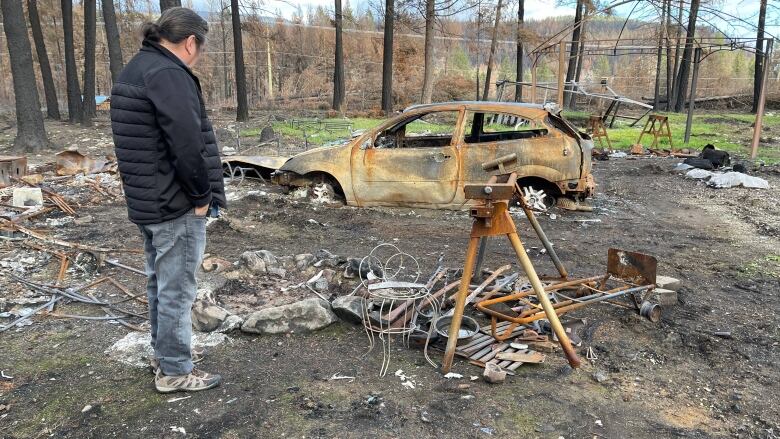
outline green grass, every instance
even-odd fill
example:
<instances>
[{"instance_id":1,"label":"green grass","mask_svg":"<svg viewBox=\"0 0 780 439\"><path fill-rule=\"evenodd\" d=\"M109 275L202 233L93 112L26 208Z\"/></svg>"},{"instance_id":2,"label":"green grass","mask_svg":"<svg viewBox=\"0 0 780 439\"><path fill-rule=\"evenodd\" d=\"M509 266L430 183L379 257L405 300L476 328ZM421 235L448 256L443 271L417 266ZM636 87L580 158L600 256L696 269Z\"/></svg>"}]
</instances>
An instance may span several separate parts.
<instances>
[{"instance_id":1,"label":"green grass","mask_svg":"<svg viewBox=\"0 0 780 439\"><path fill-rule=\"evenodd\" d=\"M690 141L687 147L697 151L705 145L710 143L737 156L745 157L749 156L749 146L752 136L752 124L755 116L748 114L723 114L711 113L695 115L693 121ZM636 143L644 123L644 119L632 128L627 121L616 120L614 128L607 130L613 149L626 150ZM310 129L305 130L310 145L323 145L349 138L351 134L347 129L332 131ZM686 147L683 142L686 119L686 114L668 114L674 145L678 149ZM289 141L302 143L304 139L304 131L298 128L294 128L287 122L273 122L273 129ZM365 118L356 118L350 119L334 118L323 121L350 121L353 130L368 130L380 124L385 119ZM416 132L428 131L434 134L448 132L450 128L449 124L426 123L417 121L409 125L408 130ZM780 163L780 147L761 145L759 149L759 159L771 163ZM772 115L764 116L764 128L768 127L770 131L765 131L762 137L780 136L780 115ZM581 128L585 126L589 114L581 111L564 111L565 117ZM242 137L254 137L260 134L261 126L240 131ZM642 141L646 147L651 143L650 138L646 134ZM668 148L668 142L660 141L660 148Z\"/></svg>"},{"instance_id":2,"label":"green grass","mask_svg":"<svg viewBox=\"0 0 780 439\"><path fill-rule=\"evenodd\" d=\"M683 142L687 115L672 113L668 114L674 147L678 149L687 147L697 151L707 144L713 144L719 149L725 150L735 155L743 157L749 156L753 130L751 126L754 121L754 116L749 114L706 114L694 115L692 123L690 142L687 146ZM629 122L616 121L613 129L607 129L609 138L614 149L626 150L636 143L646 120L642 120L634 127L629 127ZM769 163L780 163L780 147L759 144L759 158ZM780 128L780 115L765 115L764 120L764 127L770 129L772 133L765 131L761 137L775 136L780 134L775 132ZM580 127L584 127L588 114L581 112L564 112L565 117ZM647 146L652 142L652 138L646 134L642 139L642 143ZM661 149L669 147L668 141L663 140L659 142Z\"/></svg>"},{"instance_id":3,"label":"green grass","mask_svg":"<svg viewBox=\"0 0 780 439\"><path fill-rule=\"evenodd\" d=\"M780 278L780 255L774 254L769 254L761 258L756 259L741 267L741 271L746 275L750 277L754 277L758 275L762 275L766 277Z\"/></svg>"}]
</instances>

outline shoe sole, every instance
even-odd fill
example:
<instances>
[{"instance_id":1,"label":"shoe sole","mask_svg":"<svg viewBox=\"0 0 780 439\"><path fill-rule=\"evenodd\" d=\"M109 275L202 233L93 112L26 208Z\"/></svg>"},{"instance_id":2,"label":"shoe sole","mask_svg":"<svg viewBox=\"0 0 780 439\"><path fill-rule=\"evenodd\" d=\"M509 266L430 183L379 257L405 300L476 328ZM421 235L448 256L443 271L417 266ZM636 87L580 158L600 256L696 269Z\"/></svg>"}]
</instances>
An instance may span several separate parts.
<instances>
[{"instance_id":1,"label":"shoe sole","mask_svg":"<svg viewBox=\"0 0 780 439\"><path fill-rule=\"evenodd\" d=\"M220 385L222 381L218 381L208 386L200 388L186 388L172 387L168 387L158 386L155 382L155 389L160 393L165 394L179 392L194 392L212 389Z\"/></svg>"}]
</instances>

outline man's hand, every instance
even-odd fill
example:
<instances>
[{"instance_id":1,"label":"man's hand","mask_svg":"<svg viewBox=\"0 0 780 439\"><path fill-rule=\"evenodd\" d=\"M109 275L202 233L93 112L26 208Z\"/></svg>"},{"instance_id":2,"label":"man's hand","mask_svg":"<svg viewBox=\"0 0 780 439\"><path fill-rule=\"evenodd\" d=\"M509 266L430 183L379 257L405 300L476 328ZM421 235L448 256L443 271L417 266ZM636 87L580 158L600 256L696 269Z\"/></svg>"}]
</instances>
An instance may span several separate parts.
<instances>
[{"instance_id":1,"label":"man's hand","mask_svg":"<svg viewBox=\"0 0 780 439\"><path fill-rule=\"evenodd\" d=\"M194 212L196 216L201 216L205 217L208 212L209 206L208 204L203 206L197 207L195 207Z\"/></svg>"}]
</instances>

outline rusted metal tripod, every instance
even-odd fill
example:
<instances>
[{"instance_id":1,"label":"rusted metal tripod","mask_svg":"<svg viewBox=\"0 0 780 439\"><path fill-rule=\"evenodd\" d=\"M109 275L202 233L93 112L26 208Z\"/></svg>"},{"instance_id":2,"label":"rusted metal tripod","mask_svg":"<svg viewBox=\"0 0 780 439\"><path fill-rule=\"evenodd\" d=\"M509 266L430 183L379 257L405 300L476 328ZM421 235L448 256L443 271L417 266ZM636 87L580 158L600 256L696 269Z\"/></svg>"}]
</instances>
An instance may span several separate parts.
<instances>
[{"instance_id":1,"label":"rusted metal tripod","mask_svg":"<svg viewBox=\"0 0 780 439\"><path fill-rule=\"evenodd\" d=\"M571 366L578 367L580 362L533 266L518 235L515 224L508 210L508 203L518 194L520 204L533 227L552 259L563 280L567 277L567 273L531 210L525 203L516 184L517 176L515 172L491 177L486 184L465 185L464 189L466 198L480 200L479 204L471 209L471 216L474 218L465 262L463 275L450 326L448 340L443 362L442 369L445 373L449 371L453 362L462 318L469 294L469 288L479 247L480 240L487 237L505 235L509 240L532 286L533 290L549 321ZM517 158L508 156L483 165L484 170L495 169L504 173L504 164Z\"/></svg>"}]
</instances>

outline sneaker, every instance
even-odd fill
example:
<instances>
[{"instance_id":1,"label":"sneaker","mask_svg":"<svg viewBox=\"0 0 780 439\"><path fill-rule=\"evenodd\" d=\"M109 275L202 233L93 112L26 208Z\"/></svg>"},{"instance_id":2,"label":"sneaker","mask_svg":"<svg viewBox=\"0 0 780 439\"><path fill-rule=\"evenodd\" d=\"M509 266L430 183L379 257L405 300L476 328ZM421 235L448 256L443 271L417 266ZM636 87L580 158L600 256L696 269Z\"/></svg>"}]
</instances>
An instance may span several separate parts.
<instances>
[{"instance_id":1,"label":"sneaker","mask_svg":"<svg viewBox=\"0 0 780 439\"><path fill-rule=\"evenodd\" d=\"M185 392L192 392L205 390L213 388L219 385L222 379L220 375L216 374L211 374L194 368L188 375L174 376L164 376L160 370L156 373L154 381L156 390L161 393L169 393L182 391Z\"/></svg>"},{"instance_id":2,"label":"sneaker","mask_svg":"<svg viewBox=\"0 0 780 439\"><path fill-rule=\"evenodd\" d=\"M202 362L205 357L205 349L202 347L193 347L191 350L192 361L194 365L195 364ZM149 357L149 365L151 373L156 374L160 366L159 359L153 357Z\"/></svg>"}]
</instances>

